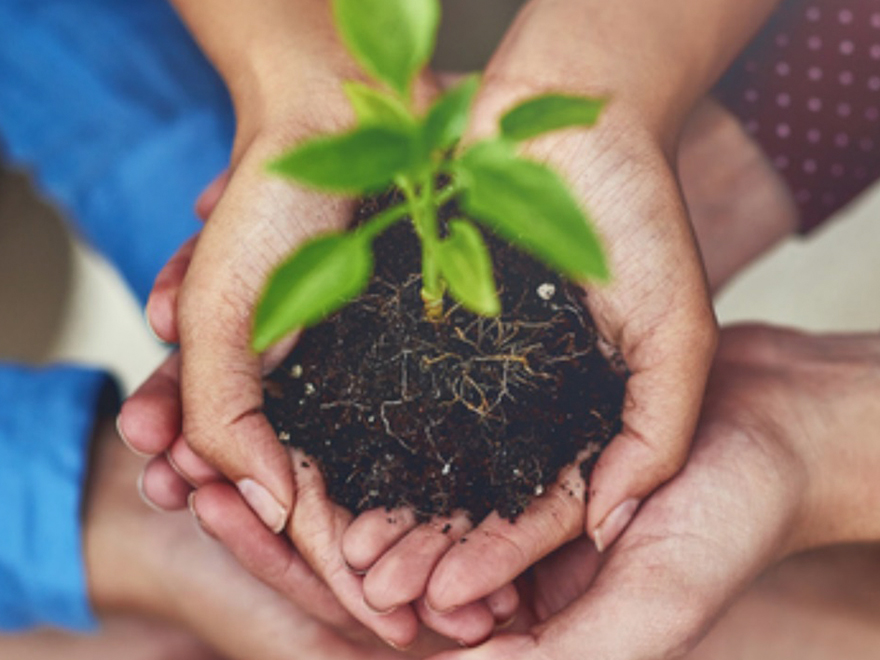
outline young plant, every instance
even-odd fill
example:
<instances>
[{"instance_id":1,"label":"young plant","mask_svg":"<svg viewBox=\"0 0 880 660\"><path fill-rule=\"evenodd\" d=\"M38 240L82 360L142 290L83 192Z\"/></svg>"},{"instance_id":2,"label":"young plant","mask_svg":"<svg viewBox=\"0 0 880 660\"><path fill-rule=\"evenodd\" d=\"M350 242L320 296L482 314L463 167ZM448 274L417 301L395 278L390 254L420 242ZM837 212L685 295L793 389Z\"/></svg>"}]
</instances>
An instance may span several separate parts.
<instances>
[{"instance_id":1,"label":"young plant","mask_svg":"<svg viewBox=\"0 0 880 660\"><path fill-rule=\"evenodd\" d=\"M364 291L373 270L372 241L392 224L409 217L422 245L422 294L427 319L442 320L445 293L476 314L495 316L501 311L489 253L479 230L466 218L451 220L443 237L438 224L438 209L455 198L465 214L574 280L608 278L604 254L584 210L557 173L541 163L517 155L517 144L552 130L595 124L604 101L560 94L537 96L511 109L501 118L499 136L456 149L467 125L480 78L472 75L437 99L425 113L419 115L413 101L413 84L432 54L440 17L439 0L332 0L335 23L348 49L377 85L347 82L344 89L355 111L358 125L350 131L305 141L269 164L270 171L316 189L357 196L372 194L394 185L402 192L404 202L377 215L353 231L324 234L305 243L273 273L256 308L252 346L259 352L295 329L315 325Z\"/></svg>"}]
</instances>

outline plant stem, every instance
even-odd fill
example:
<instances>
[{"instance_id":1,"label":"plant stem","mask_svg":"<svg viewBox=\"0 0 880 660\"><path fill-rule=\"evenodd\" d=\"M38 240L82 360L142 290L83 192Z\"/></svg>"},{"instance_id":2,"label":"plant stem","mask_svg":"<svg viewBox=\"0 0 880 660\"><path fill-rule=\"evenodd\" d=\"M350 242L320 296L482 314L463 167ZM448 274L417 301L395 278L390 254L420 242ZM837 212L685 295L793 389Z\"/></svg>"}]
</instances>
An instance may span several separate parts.
<instances>
[{"instance_id":1,"label":"plant stem","mask_svg":"<svg viewBox=\"0 0 880 660\"><path fill-rule=\"evenodd\" d=\"M372 218L365 224L361 226L356 230L371 240L408 214L411 214L411 204L408 199L407 203L399 204L385 210ZM436 208L440 208L452 199L460 192L458 186L449 184L435 195L433 204Z\"/></svg>"},{"instance_id":2,"label":"plant stem","mask_svg":"<svg viewBox=\"0 0 880 660\"><path fill-rule=\"evenodd\" d=\"M421 295L425 308L425 317L434 322L441 320L443 315L443 284L434 254L436 246L439 241L436 210L438 200L435 194L432 174L424 178L419 188L409 179L401 180L400 185L411 209L411 216L422 246L422 286Z\"/></svg>"}]
</instances>

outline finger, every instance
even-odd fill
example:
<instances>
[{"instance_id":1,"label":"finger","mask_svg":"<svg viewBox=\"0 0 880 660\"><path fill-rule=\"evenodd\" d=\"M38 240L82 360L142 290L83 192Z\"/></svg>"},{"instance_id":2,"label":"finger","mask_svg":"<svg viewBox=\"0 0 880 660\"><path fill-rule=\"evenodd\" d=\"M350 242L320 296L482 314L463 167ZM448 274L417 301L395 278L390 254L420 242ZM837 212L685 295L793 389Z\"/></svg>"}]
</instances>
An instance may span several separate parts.
<instances>
[{"instance_id":1,"label":"finger","mask_svg":"<svg viewBox=\"0 0 880 660\"><path fill-rule=\"evenodd\" d=\"M200 486L221 479L222 475L210 465L193 452L182 436L176 439L166 454L166 458L173 469L192 486Z\"/></svg>"},{"instance_id":2,"label":"finger","mask_svg":"<svg viewBox=\"0 0 880 660\"><path fill-rule=\"evenodd\" d=\"M527 660L533 658L581 658L588 639L590 657L626 660L680 656L698 637L708 622L706 603L697 586L701 577L693 575L677 556L654 552L650 561L642 561L649 554L627 547L627 555L614 552L616 560L605 565L590 587L576 599L525 634L500 636L473 650L440 654L431 660ZM688 557L685 562L709 565L695 557ZM639 625L621 625L626 621L638 621ZM552 585L557 588L567 583L563 582Z\"/></svg>"},{"instance_id":3,"label":"finger","mask_svg":"<svg viewBox=\"0 0 880 660\"><path fill-rule=\"evenodd\" d=\"M403 508L390 511L377 509L361 513L345 531L342 541L342 551L346 562L351 569L357 572L365 572L389 549L417 524L414 515L410 509Z\"/></svg>"},{"instance_id":4,"label":"finger","mask_svg":"<svg viewBox=\"0 0 880 660\"><path fill-rule=\"evenodd\" d=\"M512 523L493 513L465 538L466 542L457 544L444 555L431 576L427 589L427 602L437 611L446 611L487 596L512 581L523 571L546 555L583 532L585 509L585 486L579 474L579 466L575 464L565 469L557 482L540 497L535 499L517 520Z\"/></svg>"},{"instance_id":5,"label":"finger","mask_svg":"<svg viewBox=\"0 0 880 660\"><path fill-rule=\"evenodd\" d=\"M203 528L226 547L246 570L309 613L336 627L352 627L354 620L337 601L328 588L315 574L286 538L271 533L253 513L235 489L229 484L217 482L204 486L193 493L189 505Z\"/></svg>"},{"instance_id":6,"label":"finger","mask_svg":"<svg viewBox=\"0 0 880 660\"><path fill-rule=\"evenodd\" d=\"M493 638L487 642L475 648L459 651L448 651L431 656L430 660L514 660L543 657L536 654L537 646L534 638L528 635L501 635Z\"/></svg>"},{"instance_id":7,"label":"finger","mask_svg":"<svg viewBox=\"0 0 880 660\"><path fill-rule=\"evenodd\" d=\"M179 342L176 313L179 290L190 264L193 252L198 238L197 234L183 244L159 272L156 279L146 306L146 316L148 324L156 336L163 341L174 344ZM229 170L225 170L206 187L197 200L195 207L196 214L203 222L207 220L226 188L230 175Z\"/></svg>"},{"instance_id":8,"label":"finger","mask_svg":"<svg viewBox=\"0 0 880 660\"><path fill-rule=\"evenodd\" d=\"M462 536L473 527L465 514L459 513L447 518L436 518L413 529L384 554L369 570L364 579L364 597L371 608L378 611L387 611L418 599L424 595L431 573L445 552L457 543ZM446 612L452 608L434 608L435 612ZM455 603L461 607L465 602ZM435 604L429 601L429 607Z\"/></svg>"},{"instance_id":9,"label":"finger","mask_svg":"<svg viewBox=\"0 0 880 660\"><path fill-rule=\"evenodd\" d=\"M510 583L486 597L485 599L486 604L493 616L497 626L504 627L508 625L516 614L520 604L520 600L518 590L514 584Z\"/></svg>"},{"instance_id":10,"label":"finger","mask_svg":"<svg viewBox=\"0 0 880 660\"><path fill-rule=\"evenodd\" d=\"M533 583L532 606L533 612L538 621L543 621L558 613L577 599L589 588L600 566L601 556L590 539L584 534L560 548L534 566L533 573Z\"/></svg>"},{"instance_id":11,"label":"finger","mask_svg":"<svg viewBox=\"0 0 880 660\"><path fill-rule=\"evenodd\" d=\"M198 198L195 205L195 212L198 218L203 221L207 221L220 199L228 184L231 173L230 169L226 169L211 182L203 191Z\"/></svg>"},{"instance_id":12,"label":"finger","mask_svg":"<svg viewBox=\"0 0 880 660\"><path fill-rule=\"evenodd\" d=\"M302 191L285 182L265 175L265 162L277 153L277 144L268 142L250 146L200 237L178 299L178 324L180 331L182 362L182 394L185 436L192 449L238 487L247 502L272 531L282 531L292 509L296 491L288 456L263 412L262 357L255 354L250 346L254 308L271 270L308 237L342 225L350 216L351 202Z\"/></svg>"},{"instance_id":13,"label":"finger","mask_svg":"<svg viewBox=\"0 0 880 660\"><path fill-rule=\"evenodd\" d=\"M434 611L427 607L423 599L419 599L416 603L415 608L420 620L427 626L441 635L455 641L462 646L473 646L482 642L490 637L495 627L495 620L492 613L485 602L472 603L454 612L443 614Z\"/></svg>"},{"instance_id":14,"label":"finger","mask_svg":"<svg viewBox=\"0 0 880 660\"><path fill-rule=\"evenodd\" d=\"M186 241L159 271L148 299L145 312L148 325L154 334L161 340L170 344L176 344L180 341L177 320L177 307L179 291L190 265L194 251L200 234L196 234Z\"/></svg>"},{"instance_id":15,"label":"finger","mask_svg":"<svg viewBox=\"0 0 880 660\"><path fill-rule=\"evenodd\" d=\"M644 510L607 554L593 580L593 571L600 561L597 553L576 556L582 541L568 547L560 565L546 567L542 576L536 571L536 581L546 578L543 607L550 616L525 635L496 638L475 651L441 654L432 660L461 660L581 657L586 639L591 657L629 659L679 657L692 647L723 608L775 555L779 536L785 534L789 512L783 498L769 496L776 487L766 487L767 480L744 483L741 470L729 468L749 459L748 452L757 452L760 465L768 462L764 447L756 449L752 440L729 435L729 427L713 430L727 435L698 447L684 471L645 503ZM575 591L581 591L573 602L567 605Z\"/></svg>"},{"instance_id":16,"label":"finger","mask_svg":"<svg viewBox=\"0 0 880 660\"><path fill-rule=\"evenodd\" d=\"M327 497L324 482L320 472L299 450L293 450L292 455L298 490L297 504L294 509L288 529L291 538L306 560L330 588L343 606L358 620L395 648L406 648L415 641L418 631L418 622L411 607L405 604L390 611L382 613L369 606L364 597L363 578L350 571L342 555L342 537L351 521L351 513L332 503Z\"/></svg>"},{"instance_id":17,"label":"finger","mask_svg":"<svg viewBox=\"0 0 880 660\"><path fill-rule=\"evenodd\" d=\"M260 359L248 348L249 322L246 315L237 319L237 324L225 324L218 318L215 339L205 338L214 328L191 331L182 344L183 354L190 357L182 362L182 397L184 410L188 411L184 419L184 436L194 452L235 484L253 510L270 530L278 534L285 526L294 502L294 483L288 455L262 412L262 367Z\"/></svg>"},{"instance_id":18,"label":"finger","mask_svg":"<svg viewBox=\"0 0 880 660\"><path fill-rule=\"evenodd\" d=\"M190 484L174 470L164 456L160 455L150 460L141 473L138 480L138 490L141 497L151 507L164 511L174 511L186 508L188 498L192 490Z\"/></svg>"},{"instance_id":19,"label":"finger","mask_svg":"<svg viewBox=\"0 0 880 660\"><path fill-rule=\"evenodd\" d=\"M713 313L702 301L692 307L682 304L679 319L667 318L665 327L637 331L641 339L631 345L624 339L622 349L631 373L627 382L622 417L622 429L600 456L590 480L586 530L601 551L607 549L627 526L646 497L678 472L685 463L694 433L710 367L717 343L717 329Z\"/></svg>"},{"instance_id":20,"label":"finger","mask_svg":"<svg viewBox=\"0 0 880 660\"><path fill-rule=\"evenodd\" d=\"M154 455L162 453L168 449L181 432L181 413L179 379L179 353L172 353L122 405L117 421L117 429L125 444L136 453L143 455Z\"/></svg>"}]
</instances>

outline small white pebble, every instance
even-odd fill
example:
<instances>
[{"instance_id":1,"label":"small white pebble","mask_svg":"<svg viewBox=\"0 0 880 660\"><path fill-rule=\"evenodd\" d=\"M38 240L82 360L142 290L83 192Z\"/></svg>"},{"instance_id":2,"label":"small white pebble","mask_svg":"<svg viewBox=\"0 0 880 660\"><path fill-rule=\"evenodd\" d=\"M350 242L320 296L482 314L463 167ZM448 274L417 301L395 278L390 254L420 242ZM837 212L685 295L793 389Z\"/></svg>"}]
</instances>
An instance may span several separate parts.
<instances>
[{"instance_id":1,"label":"small white pebble","mask_svg":"<svg viewBox=\"0 0 880 660\"><path fill-rule=\"evenodd\" d=\"M441 471L442 476L447 476L451 471L451 463L445 463Z\"/></svg>"},{"instance_id":2,"label":"small white pebble","mask_svg":"<svg viewBox=\"0 0 880 660\"><path fill-rule=\"evenodd\" d=\"M535 487L534 492L535 496L540 496L544 493L544 489L543 485L539 484Z\"/></svg>"},{"instance_id":3,"label":"small white pebble","mask_svg":"<svg viewBox=\"0 0 880 660\"><path fill-rule=\"evenodd\" d=\"M291 376L296 379L300 378L303 374L303 368L300 364L296 364L291 367L290 374Z\"/></svg>"},{"instance_id":4,"label":"small white pebble","mask_svg":"<svg viewBox=\"0 0 880 660\"><path fill-rule=\"evenodd\" d=\"M304 391L306 395L310 396L314 394L316 390L315 386L311 383L306 383L304 387Z\"/></svg>"},{"instance_id":5,"label":"small white pebble","mask_svg":"<svg viewBox=\"0 0 880 660\"><path fill-rule=\"evenodd\" d=\"M283 431L279 433L278 437L281 442L288 442L290 439L290 433L286 432Z\"/></svg>"},{"instance_id":6,"label":"small white pebble","mask_svg":"<svg viewBox=\"0 0 880 660\"><path fill-rule=\"evenodd\" d=\"M538 286L536 291L538 296L543 300L548 301L553 298L556 292L556 288L554 284L547 282L548 283L543 283Z\"/></svg>"},{"instance_id":7,"label":"small white pebble","mask_svg":"<svg viewBox=\"0 0 880 660\"><path fill-rule=\"evenodd\" d=\"M514 468L512 472L515 477L520 477L522 474L521 470L518 468Z\"/></svg>"}]
</instances>

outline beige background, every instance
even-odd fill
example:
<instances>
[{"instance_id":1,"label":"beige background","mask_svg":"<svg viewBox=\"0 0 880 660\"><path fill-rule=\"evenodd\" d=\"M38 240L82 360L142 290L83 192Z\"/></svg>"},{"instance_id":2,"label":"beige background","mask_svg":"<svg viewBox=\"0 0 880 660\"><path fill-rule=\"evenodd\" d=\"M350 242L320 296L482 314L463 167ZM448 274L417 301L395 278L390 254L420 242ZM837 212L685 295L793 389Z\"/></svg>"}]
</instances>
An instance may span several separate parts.
<instances>
[{"instance_id":1,"label":"beige background","mask_svg":"<svg viewBox=\"0 0 880 660\"><path fill-rule=\"evenodd\" d=\"M31 362L66 360L102 365L116 372L128 389L139 383L166 352L150 335L142 319L141 311L112 268L96 254L68 235L54 212L31 192L23 175L0 171L0 358ZM759 320L819 330L880 330L880 186L829 226L805 240L791 239L739 277L718 299L720 321ZM488 56L521 1L517 0L445 0L446 18L439 45L438 62L445 68L460 70L477 67Z\"/></svg>"}]
</instances>

